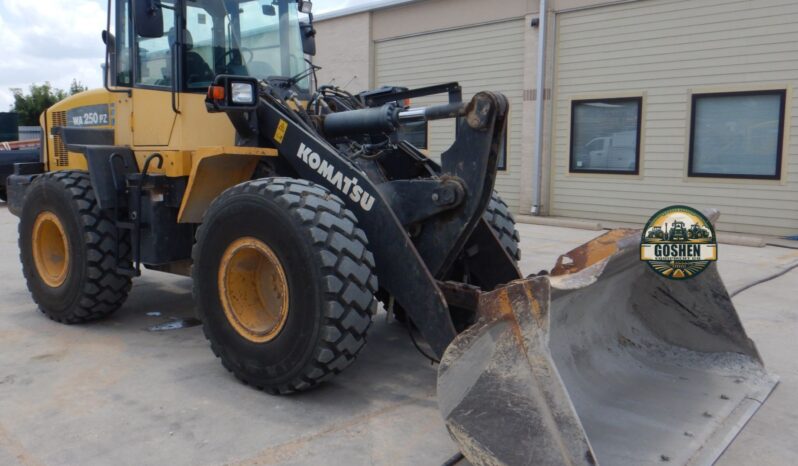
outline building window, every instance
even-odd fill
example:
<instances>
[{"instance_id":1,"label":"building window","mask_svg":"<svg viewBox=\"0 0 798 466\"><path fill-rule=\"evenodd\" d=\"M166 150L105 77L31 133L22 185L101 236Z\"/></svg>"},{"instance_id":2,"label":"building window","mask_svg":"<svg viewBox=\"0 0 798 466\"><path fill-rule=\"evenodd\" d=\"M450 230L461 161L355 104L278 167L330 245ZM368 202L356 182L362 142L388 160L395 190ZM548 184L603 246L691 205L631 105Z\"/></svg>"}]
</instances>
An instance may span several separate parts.
<instances>
[{"instance_id":1,"label":"building window","mask_svg":"<svg viewBox=\"0 0 798 466\"><path fill-rule=\"evenodd\" d=\"M639 174L642 97L584 100L572 101L570 156L570 171L576 173Z\"/></svg>"},{"instance_id":2,"label":"building window","mask_svg":"<svg viewBox=\"0 0 798 466\"><path fill-rule=\"evenodd\" d=\"M692 115L689 166L689 176L700 177L780 179L786 90L709 94L693 94L692 99Z\"/></svg>"}]
</instances>

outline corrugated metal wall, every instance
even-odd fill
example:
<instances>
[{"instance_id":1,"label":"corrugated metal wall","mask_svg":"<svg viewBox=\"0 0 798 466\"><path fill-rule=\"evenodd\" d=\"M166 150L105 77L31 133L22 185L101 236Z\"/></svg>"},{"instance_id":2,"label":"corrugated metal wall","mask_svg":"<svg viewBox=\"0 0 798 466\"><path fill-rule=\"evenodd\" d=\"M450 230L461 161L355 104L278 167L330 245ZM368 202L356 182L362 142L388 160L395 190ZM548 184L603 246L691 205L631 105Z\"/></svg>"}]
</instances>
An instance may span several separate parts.
<instances>
[{"instance_id":1,"label":"corrugated metal wall","mask_svg":"<svg viewBox=\"0 0 798 466\"><path fill-rule=\"evenodd\" d=\"M19 140L23 141L28 140L39 139L41 136L41 131L42 133L41 127L37 126L19 126Z\"/></svg>"},{"instance_id":2,"label":"corrugated metal wall","mask_svg":"<svg viewBox=\"0 0 798 466\"><path fill-rule=\"evenodd\" d=\"M520 19L504 22L426 34L377 42L375 48L375 73L377 86L386 85L397 85L413 88L455 81L459 81L463 87L465 99L470 99L474 93L484 90L498 91L503 93L509 98L511 106L507 170L500 172L497 182L497 189L511 208L517 212L519 203L519 173L521 165L521 133L523 86L524 23ZM430 152L434 158L449 147L454 139L454 120L430 123ZM446 102L447 95L416 99L412 105L419 106Z\"/></svg>"},{"instance_id":3,"label":"corrugated metal wall","mask_svg":"<svg viewBox=\"0 0 798 466\"><path fill-rule=\"evenodd\" d=\"M782 235L798 233L798 100L788 91L786 131L792 135L784 151L783 182L741 180L699 179L687 177L688 140L690 129L690 94L710 91L753 90L775 86L789 89L798 85L798 0L731 1L727 0L646 0L632 3L561 14L558 18L558 33L554 153L551 194L553 215L641 223L656 210L667 205L681 203L699 207L718 207L722 213L720 229L745 233ZM644 95L641 177L568 174L571 98L620 95Z\"/></svg>"}]
</instances>

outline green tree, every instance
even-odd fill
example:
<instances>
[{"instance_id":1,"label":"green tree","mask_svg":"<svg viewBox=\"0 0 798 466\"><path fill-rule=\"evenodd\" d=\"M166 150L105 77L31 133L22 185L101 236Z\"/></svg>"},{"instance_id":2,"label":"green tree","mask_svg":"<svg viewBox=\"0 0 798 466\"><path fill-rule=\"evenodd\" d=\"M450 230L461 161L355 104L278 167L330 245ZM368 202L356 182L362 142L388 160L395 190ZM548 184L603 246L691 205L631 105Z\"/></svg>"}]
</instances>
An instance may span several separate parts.
<instances>
[{"instance_id":1,"label":"green tree","mask_svg":"<svg viewBox=\"0 0 798 466\"><path fill-rule=\"evenodd\" d=\"M74 78L70 86L69 95L75 95L79 93L84 92L88 90L88 87L85 86L81 83L75 79Z\"/></svg>"},{"instance_id":2,"label":"green tree","mask_svg":"<svg viewBox=\"0 0 798 466\"><path fill-rule=\"evenodd\" d=\"M19 114L19 124L23 126L39 126L39 116L51 106L67 97L88 90L79 81L73 80L69 90L67 91L53 87L48 81L41 85L33 84L29 87L29 93L25 94L22 89L17 88L11 89L14 99L13 111Z\"/></svg>"}]
</instances>

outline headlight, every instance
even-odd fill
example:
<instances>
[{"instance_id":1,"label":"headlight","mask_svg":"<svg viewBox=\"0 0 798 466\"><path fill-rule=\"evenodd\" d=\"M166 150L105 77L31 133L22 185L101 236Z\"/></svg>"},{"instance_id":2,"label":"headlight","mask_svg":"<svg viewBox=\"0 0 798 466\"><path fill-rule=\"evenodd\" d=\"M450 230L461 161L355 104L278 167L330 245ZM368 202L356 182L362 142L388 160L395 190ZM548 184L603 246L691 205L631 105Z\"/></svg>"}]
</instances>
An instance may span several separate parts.
<instances>
[{"instance_id":1,"label":"headlight","mask_svg":"<svg viewBox=\"0 0 798 466\"><path fill-rule=\"evenodd\" d=\"M236 104L249 105L253 105L255 102L255 87L250 83L233 82L231 85L231 90L232 102Z\"/></svg>"}]
</instances>

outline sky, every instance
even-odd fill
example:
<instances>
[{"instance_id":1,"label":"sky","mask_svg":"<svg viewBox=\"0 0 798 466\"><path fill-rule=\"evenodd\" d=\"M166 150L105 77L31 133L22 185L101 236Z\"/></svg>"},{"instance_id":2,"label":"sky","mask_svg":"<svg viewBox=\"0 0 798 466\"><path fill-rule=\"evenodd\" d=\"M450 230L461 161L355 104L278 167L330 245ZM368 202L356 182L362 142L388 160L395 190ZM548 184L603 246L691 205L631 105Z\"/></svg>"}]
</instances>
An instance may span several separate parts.
<instances>
[{"instance_id":1,"label":"sky","mask_svg":"<svg viewBox=\"0 0 798 466\"><path fill-rule=\"evenodd\" d=\"M14 102L10 88L27 89L32 83L41 84L48 81L57 88L68 89L72 80L76 79L90 88L102 87L101 65L104 61L104 47L100 35L106 24L106 0L0 0L0 112L9 111ZM330 11L358 4L367 3L367 0L314 0L314 11L318 13Z\"/></svg>"}]
</instances>

